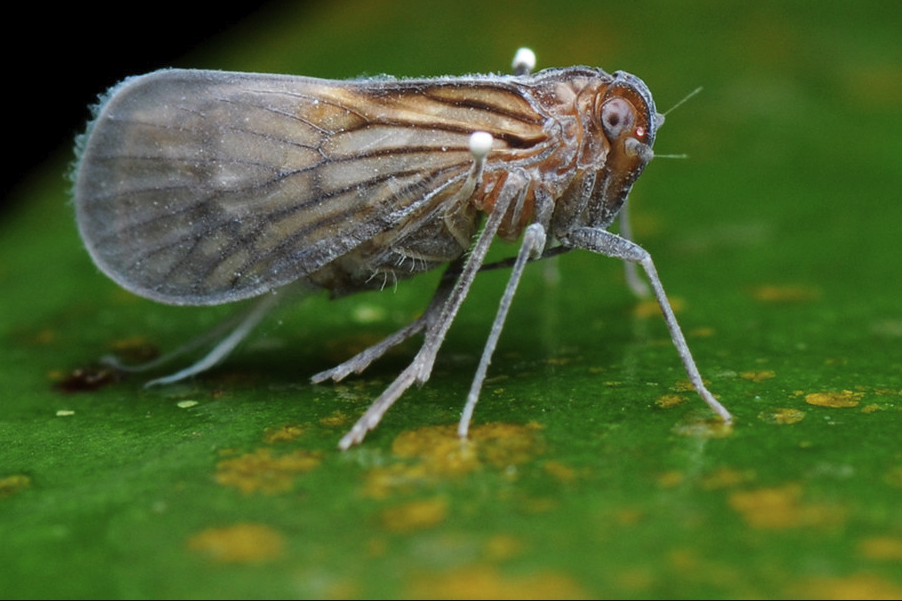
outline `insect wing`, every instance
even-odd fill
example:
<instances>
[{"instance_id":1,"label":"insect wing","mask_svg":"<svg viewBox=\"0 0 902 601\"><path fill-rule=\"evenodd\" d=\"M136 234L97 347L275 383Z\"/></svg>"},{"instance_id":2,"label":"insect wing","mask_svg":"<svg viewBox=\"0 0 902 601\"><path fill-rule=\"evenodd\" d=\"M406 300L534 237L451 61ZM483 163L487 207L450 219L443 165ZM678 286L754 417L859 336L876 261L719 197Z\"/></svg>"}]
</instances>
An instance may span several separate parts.
<instances>
[{"instance_id":1,"label":"insect wing","mask_svg":"<svg viewBox=\"0 0 902 601\"><path fill-rule=\"evenodd\" d=\"M476 129L487 129L499 142L542 139L541 119L521 96L508 87L482 82L469 87L450 80L371 81L351 83L295 77L204 71L167 70L127 80L111 91L81 142L75 185L77 218L81 234L97 265L115 281L136 294L171 304L217 304L254 296L306 276L375 236L415 220L427 220L465 179L473 161L468 150L469 135Z\"/></svg>"}]
</instances>

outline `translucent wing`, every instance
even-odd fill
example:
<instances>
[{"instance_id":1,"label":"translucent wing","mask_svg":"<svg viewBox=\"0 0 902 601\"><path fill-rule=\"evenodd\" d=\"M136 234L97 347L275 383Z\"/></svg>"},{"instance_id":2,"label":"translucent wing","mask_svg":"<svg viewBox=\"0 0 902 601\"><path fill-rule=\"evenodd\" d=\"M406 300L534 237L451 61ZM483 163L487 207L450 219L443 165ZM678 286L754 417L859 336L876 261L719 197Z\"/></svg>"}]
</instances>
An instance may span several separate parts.
<instances>
[{"instance_id":1,"label":"translucent wing","mask_svg":"<svg viewBox=\"0 0 902 601\"><path fill-rule=\"evenodd\" d=\"M504 151L521 152L547 144L542 118L513 81L498 78L341 82L296 77L218 72L167 70L127 80L111 91L81 142L75 185L77 218L82 236L97 265L122 286L142 296L173 304L216 304L254 296L308 275L379 234L432 216L463 182L472 164L467 138L475 130L487 130L497 138L490 160L504 160Z\"/></svg>"}]
</instances>

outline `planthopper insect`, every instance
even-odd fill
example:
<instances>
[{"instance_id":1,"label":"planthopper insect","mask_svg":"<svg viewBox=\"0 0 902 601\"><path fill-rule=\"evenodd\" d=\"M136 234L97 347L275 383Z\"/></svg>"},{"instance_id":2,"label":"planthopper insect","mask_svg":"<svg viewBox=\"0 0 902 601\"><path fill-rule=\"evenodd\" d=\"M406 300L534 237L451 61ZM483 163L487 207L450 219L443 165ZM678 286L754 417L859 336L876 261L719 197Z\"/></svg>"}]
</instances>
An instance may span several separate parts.
<instances>
[{"instance_id":1,"label":"planthopper insect","mask_svg":"<svg viewBox=\"0 0 902 601\"><path fill-rule=\"evenodd\" d=\"M512 269L458 426L459 436L465 437L490 360L526 262L573 249L584 249L643 267L692 385L709 407L728 423L732 416L705 387L648 253L629 239L624 206L631 187L653 156L652 144L663 121L644 82L631 74L586 67L554 68L531 73L535 56L525 48L516 54L513 75L336 81L290 76L191 70L163 70L126 80L107 93L79 144L74 187L78 229L98 268L129 291L157 301L177 305L212 305L262 296L248 312L210 334L224 337L202 360L175 374L148 383L168 383L197 374L222 360L254 328L282 288L296 282L340 296L385 285L447 264L434 296L420 318L335 368L312 376L313 381L338 380L362 371L393 346L419 333L425 338L413 360L338 443L342 450L359 443L410 385L427 382L444 337L478 273L494 238L520 242L517 256L503 263ZM621 236L606 230L621 213Z\"/></svg>"}]
</instances>

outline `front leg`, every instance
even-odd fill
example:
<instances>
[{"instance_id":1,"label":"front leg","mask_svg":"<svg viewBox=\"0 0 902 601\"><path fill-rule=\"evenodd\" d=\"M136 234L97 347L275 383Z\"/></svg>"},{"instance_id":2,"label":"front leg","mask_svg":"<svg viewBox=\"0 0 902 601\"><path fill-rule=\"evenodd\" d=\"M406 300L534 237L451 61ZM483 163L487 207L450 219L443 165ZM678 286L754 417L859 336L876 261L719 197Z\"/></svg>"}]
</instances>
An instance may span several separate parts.
<instances>
[{"instance_id":1,"label":"front leg","mask_svg":"<svg viewBox=\"0 0 902 601\"><path fill-rule=\"evenodd\" d=\"M375 427L392 404L413 384L422 384L429 379L439 349L455 317L484 261L489 248L511 203L520 202L528 192L529 179L519 172L511 172L503 183L493 209L486 220L484 227L468 256L462 270L436 318L427 325L423 344L412 362L372 404L339 443L340 449L348 449L351 445L361 442L367 432Z\"/></svg>"},{"instance_id":2,"label":"front leg","mask_svg":"<svg viewBox=\"0 0 902 601\"><path fill-rule=\"evenodd\" d=\"M727 424L732 423L732 417L728 410L719 402L714 397L705 386L666 295L649 253L637 244L620 236L599 228L580 227L559 238L561 242L566 247L583 249L641 265L645 271L662 312L673 342L680 357L690 381L697 392L713 411L719 415Z\"/></svg>"},{"instance_id":3,"label":"front leg","mask_svg":"<svg viewBox=\"0 0 902 601\"><path fill-rule=\"evenodd\" d=\"M649 293L648 286L640 277L636 267L636 263L625 261L625 277L628 286L636 296L643 299L647 297ZM629 212L629 200L627 199L622 206L619 212L620 236L630 241L634 240Z\"/></svg>"},{"instance_id":4,"label":"front leg","mask_svg":"<svg viewBox=\"0 0 902 601\"><path fill-rule=\"evenodd\" d=\"M499 306L489 337L484 347L483 353L471 386L458 428L458 437L466 438L475 407L493 354L514 295L518 286L527 262L539 258L546 243L546 235L544 227L538 223L534 223L526 228L521 246Z\"/></svg>"}]
</instances>

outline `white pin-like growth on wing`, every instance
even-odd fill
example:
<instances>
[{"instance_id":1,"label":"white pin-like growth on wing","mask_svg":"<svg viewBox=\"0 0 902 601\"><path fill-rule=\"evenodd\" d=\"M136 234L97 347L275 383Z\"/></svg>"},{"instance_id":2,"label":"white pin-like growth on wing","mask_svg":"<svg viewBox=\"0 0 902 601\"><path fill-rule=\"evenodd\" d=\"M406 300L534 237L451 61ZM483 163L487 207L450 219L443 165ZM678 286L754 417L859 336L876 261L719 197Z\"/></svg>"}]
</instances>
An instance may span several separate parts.
<instances>
[{"instance_id":1,"label":"white pin-like growth on wing","mask_svg":"<svg viewBox=\"0 0 902 601\"><path fill-rule=\"evenodd\" d=\"M469 141L469 149L474 158L478 162L483 162L491 149L493 141L493 137L490 133L483 131L478 131L471 134Z\"/></svg>"},{"instance_id":2,"label":"white pin-like growth on wing","mask_svg":"<svg viewBox=\"0 0 902 601\"><path fill-rule=\"evenodd\" d=\"M482 177L484 167L487 156L491 150L494 138L490 133L483 131L478 131L471 134L468 142L469 150L474 160L473 165L461 189L460 194L462 198L468 198L472 194Z\"/></svg>"}]
</instances>

